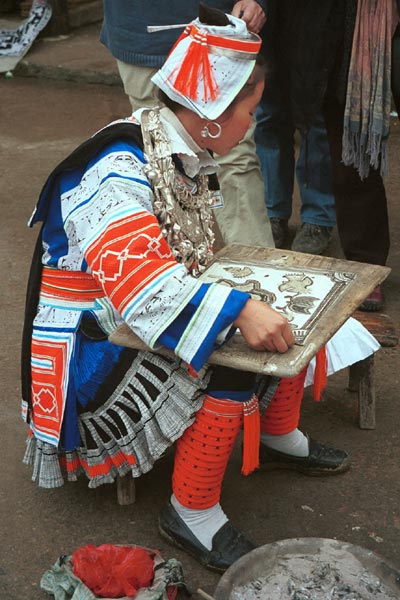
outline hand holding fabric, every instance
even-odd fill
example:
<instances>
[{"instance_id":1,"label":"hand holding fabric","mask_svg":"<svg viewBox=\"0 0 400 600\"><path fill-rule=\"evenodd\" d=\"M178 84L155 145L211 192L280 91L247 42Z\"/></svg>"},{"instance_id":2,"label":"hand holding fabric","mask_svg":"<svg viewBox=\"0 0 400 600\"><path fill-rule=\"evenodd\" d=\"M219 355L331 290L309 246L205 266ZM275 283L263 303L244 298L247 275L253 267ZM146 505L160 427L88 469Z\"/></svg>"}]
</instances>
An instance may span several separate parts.
<instances>
[{"instance_id":1,"label":"hand holding fabric","mask_svg":"<svg viewBox=\"0 0 400 600\"><path fill-rule=\"evenodd\" d=\"M264 11L258 3L254 0L239 0L235 5L232 11L232 15L239 18L243 19L246 23L248 30L255 33L258 33L266 22L266 15Z\"/></svg>"},{"instance_id":2,"label":"hand holding fabric","mask_svg":"<svg viewBox=\"0 0 400 600\"><path fill-rule=\"evenodd\" d=\"M266 350L283 353L293 346L295 342L292 330L286 318L263 302L258 300L249 299L242 310L238 318L235 320L234 325L239 328L244 338L251 348L258 350Z\"/></svg>"}]
</instances>

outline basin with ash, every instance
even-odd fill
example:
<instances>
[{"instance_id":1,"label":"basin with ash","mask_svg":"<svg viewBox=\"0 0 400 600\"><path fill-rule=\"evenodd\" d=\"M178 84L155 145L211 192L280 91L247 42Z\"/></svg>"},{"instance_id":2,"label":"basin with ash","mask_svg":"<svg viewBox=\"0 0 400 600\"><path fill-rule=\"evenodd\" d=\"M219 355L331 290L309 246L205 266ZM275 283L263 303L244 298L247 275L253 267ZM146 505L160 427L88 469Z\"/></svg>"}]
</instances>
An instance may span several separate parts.
<instances>
[{"instance_id":1,"label":"basin with ash","mask_svg":"<svg viewBox=\"0 0 400 600\"><path fill-rule=\"evenodd\" d=\"M259 547L235 562L222 576L214 593L215 600L389 600L400 599L400 572L392 565L372 551L341 541L322 538L295 538L280 541Z\"/></svg>"}]
</instances>

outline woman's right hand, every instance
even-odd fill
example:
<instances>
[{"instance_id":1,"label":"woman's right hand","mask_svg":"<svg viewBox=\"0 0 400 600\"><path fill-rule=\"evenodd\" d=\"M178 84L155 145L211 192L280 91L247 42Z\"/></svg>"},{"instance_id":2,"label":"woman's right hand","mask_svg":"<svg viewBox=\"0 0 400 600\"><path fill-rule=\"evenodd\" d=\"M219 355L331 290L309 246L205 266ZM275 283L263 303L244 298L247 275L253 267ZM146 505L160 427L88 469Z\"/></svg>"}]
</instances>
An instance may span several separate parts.
<instances>
[{"instance_id":1,"label":"woman's right hand","mask_svg":"<svg viewBox=\"0 0 400 600\"><path fill-rule=\"evenodd\" d=\"M266 350L283 353L293 346L295 342L292 330L286 318L265 303L257 300L249 299L233 324L239 328L244 338L250 347L257 350Z\"/></svg>"}]
</instances>

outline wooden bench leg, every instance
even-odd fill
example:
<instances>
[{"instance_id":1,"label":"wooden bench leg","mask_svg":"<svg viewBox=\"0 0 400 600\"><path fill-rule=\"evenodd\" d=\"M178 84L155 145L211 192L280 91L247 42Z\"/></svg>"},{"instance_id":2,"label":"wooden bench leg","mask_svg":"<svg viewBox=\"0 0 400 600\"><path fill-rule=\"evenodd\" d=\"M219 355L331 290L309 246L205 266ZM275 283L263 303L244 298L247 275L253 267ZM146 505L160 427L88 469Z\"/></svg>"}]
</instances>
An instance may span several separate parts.
<instances>
[{"instance_id":1,"label":"wooden bench leg","mask_svg":"<svg viewBox=\"0 0 400 600\"><path fill-rule=\"evenodd\" d=\"M362 429L374 429L376 425L375 418L375 392L374 369L374 355L371 356L350 366L349 387L350 391L358 391L359 417L359 427Z\"/></svg>"},{"instance_id":2,"label":"wooden bench leg","mask_svg":"<svg viewBox=\"0 0 400 600\"><path fill-rule=\"evenodd\" d=\"M136 494L135 491L135 480L130 474L123 477L117 477L117 496L118 504L123 506L133 504L135 501Z\"/></svg>"}]
</instances>

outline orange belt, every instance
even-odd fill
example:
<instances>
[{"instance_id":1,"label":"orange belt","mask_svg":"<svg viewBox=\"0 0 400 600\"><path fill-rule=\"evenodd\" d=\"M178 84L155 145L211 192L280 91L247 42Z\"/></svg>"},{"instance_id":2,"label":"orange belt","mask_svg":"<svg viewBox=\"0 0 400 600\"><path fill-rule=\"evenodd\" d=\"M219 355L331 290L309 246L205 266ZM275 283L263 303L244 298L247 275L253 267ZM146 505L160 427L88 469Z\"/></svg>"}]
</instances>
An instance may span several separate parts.
<instances>
[{"instance_id":1,"label":"orange belt","mask_svg":"<svg viewBox=\"0 0 400 600\"><path fill-rule=\"evenodd\" d=\"M91 274L78 271L66 271L44 266L43 271L41 285L41 298L56 298L62 300L82 302L82 301L89 302L105 296L104 290L100 287Z\"/></svg>"}]
</instances>

